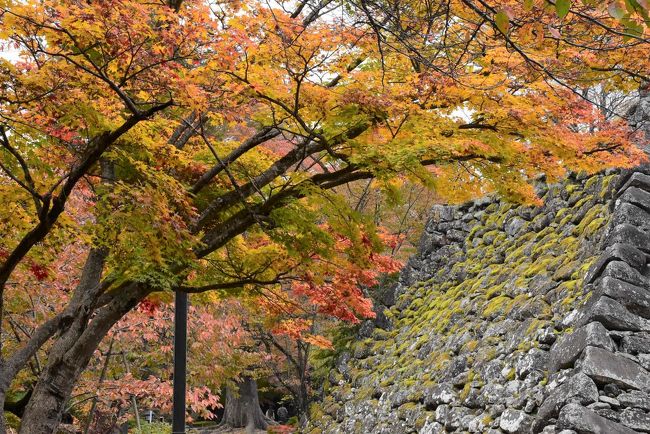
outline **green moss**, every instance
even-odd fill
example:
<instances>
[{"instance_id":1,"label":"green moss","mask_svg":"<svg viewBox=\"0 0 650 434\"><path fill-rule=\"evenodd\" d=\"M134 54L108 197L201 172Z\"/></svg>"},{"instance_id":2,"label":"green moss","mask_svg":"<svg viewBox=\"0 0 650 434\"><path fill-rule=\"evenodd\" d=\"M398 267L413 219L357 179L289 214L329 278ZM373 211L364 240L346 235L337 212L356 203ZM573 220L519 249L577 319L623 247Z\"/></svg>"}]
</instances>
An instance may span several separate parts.
<instances>
[{"instance_id":1,"label":"green moss","mask_svg":"<svg viewBox=\"0 0 650 434\"><path fill-rule=\"evenodd\" d=\"M324 413L322 409L317 403L314 403L310 405L309 410L310 419L313 420L319 420L323 418L324 417Z\"/></svg>"},{"instance_id":2,"label":"green moss","mask_svg":"<svg viewBox=\"0 0 650 434\"><path fill-rule=\"evenodd\" d=\"M549 265L553 262L555 258L551 256L545 256L538 259L534 264L527 268L524 273L524 277L528 278L533 277L539 274L544 273L548 273Z\"/></svg>"},{"instance_id":3,"label":"green moss","mask_svg":"<svg viewBox=\"0 0 650 434\"><path fill-rule=\"evenodd\" d=\"M5 410L4 415L6 423L6 426L15 430L19 430L21 421L19 417L12 413Z\"/></svg>"},{"instance_id":4,"label":"green moss","mask_svg":"<svg viewBox=\"0 0 650 434\"><path fill-rule=\"evenodd\" d=\"M491 300L485 307L481 315L485 318L489 317L495 314L499 313L507 308L512 299L507 296L501 295Z\"/></svg>"},{"instance_id":5,"label":"green moss","mask_svg":"<svg viewBox=\"0 0 650 434\"><path fill-rule=\"evenodd\" d=\"M517 347L517 350L522 352L526 352L528 351L535 346L532 341L521 341Z\"/></svg>"},{"instance_id":6,"label":"green moss","mask_svg":"<svg viewBox=\"0 0 650 434\"><path fill-rule=\"evenodd\" d=\"M407 388L411 387L417 384L417 381L414 379L407 379L402 382L403 386Z\"/></svg>"},{"instance_id":7,"label":"green moss","mask_svg":"<svg viewBox=\"0 0 650 434\"><path fill-rule=\"evenodd\" d=\"M593 199L593 196L591 195L586 195L588 196L584 197L577 202L573 207L573 209L578 209L580 208L588 202Z\"/></svg>"},{"instance_id":8,"label":"green moss","mask_svg":"<svg viewBox=\"0 0 650 434\"><path fill-rule=\"evenodd\" d=\"M465 400L468 397L471 390L471 383L469 382L467 382L459 394L459 398L461 401L461 402Z\"/></svg>"},{"instance_id":9,"label":"green moss","mask_svg":"<svg viewBox=\"0 0 650 434\"><path fill-rule=\"evenodd\" d=\"M607 219L605 218L599 218L595 219L585 228L584 235L591 236L595 234L598 231L607 223Z\"/></svg>"},{"instance_id":10,"label":"green moss","mask_svg":"<svg viewBox=\"0 0 650 434\"><path fill-rule=\"evenodd\" d=\"M463 346L465 351L471 352L475 350L479 344L477 340L471 340L467 342Z\"/></svg>"},{"instance_id":11,"label":"green moss","mask_svg":"<svg viewBox=\"0 0 650 434\"><path fill-rule=\"evenodd\" d=\"M616 175L610 175L603 178L603 181L601 186L601 190L599 196L601 198L605 198L605 197L609 192L609 188L611 184L611 183L616 177Z\"/></svg>"},{"instance_id":12,"label":"green moss","mask_svg":"<svg viewBox=\"0 0 650 434\"><path fill-rule=\"evenodd\" d=\"M548 325L548 321L537 319L539 318L534 318L531 322L526 331L526 336L530 336L536 333L541 329Z\"/></svg>"},{"instance_id":13,"label":"green moss","mask_svg":"<svg viewBox=\"0 0 650 434\"><path fill-rule=\"evenodd\" d=\"M593 176L587 180L584 187L586 188L584 189L589 189L598 183L601 178L597 176Z\"/></svg>"},{"instance_id":14,"label":"green moss","mask_svg":"<svg viewBox=\"0 0 650 434\"><path fill-rule=\"evenodd\" d=\"M430 415L425 414L421 416L415 421L415 429L419 431L424 427L427 422L431 417Z\"/></svg>"}]
</instances>

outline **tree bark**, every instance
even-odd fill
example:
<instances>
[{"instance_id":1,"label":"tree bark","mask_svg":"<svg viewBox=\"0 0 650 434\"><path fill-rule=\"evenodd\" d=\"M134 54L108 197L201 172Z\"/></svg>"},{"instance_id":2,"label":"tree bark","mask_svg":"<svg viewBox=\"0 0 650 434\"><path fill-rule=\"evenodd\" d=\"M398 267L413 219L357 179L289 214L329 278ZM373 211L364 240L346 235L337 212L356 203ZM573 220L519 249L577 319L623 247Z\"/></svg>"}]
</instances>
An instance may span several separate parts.
<instances>
[{"instance_id":1,"label":"tree bark","mask_svg":"<svg viewBox=\"0 0 650 434\"><path fill-rule=\"evenodd\" d=\"M121 290L108 304L96 311L96 315L90 320L91 309L83 311L55 342L50 353L48 362L35 388L22 420L20 434L54 434L59 424L66 403L78 378L86 367L99 344L114 324L151 291L146 287L133 284Z\"/></svg>"},{"instance_id":2,"label":"tree bark","mask_svg":"<svg viewBox=\"0 0 650 434\"><path fill-rule=\"evenodd\" d=\"M226 400L223 418L220 425L225 427L236 428L258 429L265 430L271 422L263 413L259 404L258 392L256 380L246 375L241 383L238 384L238 390L234 391L232 388L228 387L226 391Z\"/></svg>"}]
</instances>

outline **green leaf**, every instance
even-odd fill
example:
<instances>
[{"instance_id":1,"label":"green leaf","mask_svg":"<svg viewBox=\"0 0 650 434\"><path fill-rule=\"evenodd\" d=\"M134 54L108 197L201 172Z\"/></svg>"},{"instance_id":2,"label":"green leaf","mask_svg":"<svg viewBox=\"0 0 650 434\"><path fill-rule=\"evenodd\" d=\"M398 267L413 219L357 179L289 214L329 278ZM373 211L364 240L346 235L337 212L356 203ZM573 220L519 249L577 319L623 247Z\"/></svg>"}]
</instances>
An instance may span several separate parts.
<instances>
[{"instance_id":1,"label":"green leaf","mask_svg":"<svg viewBox=\"0 0 650 434\"><path fill-rule=\"evenodd\" d=\"M534 8L533 7L534 0L524 0L523 6L526 11L530 11Z\"/></svg>"},{"instance_id":2,"label":"green leaf","mask_svg":"<svg viewBox=\"0 0 650 434\"><path fill-rule=\"evenodd\" d=\"M509 19L506 13L502 10L495 15L495 23L498 28L502 33L506 33L508 31L509 25Z\"/></svg>"},{"instance_id":3,"label":"green leaf","mask_svg":"<svg viewBox=\"0 0 650 434\"><path fill-rule=\"evenodd\" d=\"M635 21L628 18L623 18L622 20L621 18L621 23L625 26L626 32L627 34L639 37L643 35L643 26L639 24Z\"/></svg>"},{"instance_id":4,"label":"green leaf","mask_svg":"<svg viewBox=\"0 0 650 434\"><path fill-rule=\"evenodd\" d=\"M641 9L641 6L634 0L625 0L625 6L627 10L630 14L635 13L637 9Z\"/></svg>"},{"instance_id":5,"label":"green leaf","mask_svg":"<svg viewBox=\"0 0 650 434\"><path fill-rule=\"evenodd\" d=\"M558 15L561 19L565 17L568 13L570 9L571 5L571 0L556 0L555 7Z\"/></svg>"}]
</instances>

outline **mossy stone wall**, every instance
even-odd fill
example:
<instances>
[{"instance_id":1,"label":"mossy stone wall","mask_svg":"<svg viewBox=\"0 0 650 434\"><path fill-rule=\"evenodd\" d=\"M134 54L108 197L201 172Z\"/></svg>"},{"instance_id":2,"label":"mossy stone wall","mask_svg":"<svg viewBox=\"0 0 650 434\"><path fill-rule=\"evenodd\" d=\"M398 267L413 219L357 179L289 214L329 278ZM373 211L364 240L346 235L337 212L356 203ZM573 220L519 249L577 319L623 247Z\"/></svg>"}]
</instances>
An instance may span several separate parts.
<instances>
[{"instance_id":1,"label":"mossy stone wall","mask_svg":"<svg viewBox=\"0 0 650 434\"><path fill-rule=\"evenodd\" d=\"M343 433L532 432L556 432L559 408L549 411L549 396L577 373L576 359L550 370L549 363L556 363L558 349L580 327L595 319L598 312L585 320L585 313L601 299L599 286L611 261L602 264L617 239L612 228L620 224L622 214L633 199L621 199L625 185L639 170L621 174L610 172L591 177L572 176L561 184L537 187L545 205L538 207L517 206L491 197L460 206L434 206L416 256L410 259L398 282L396 304L384 313L391 326L369 329L339 358L323 388L323 399L312 407L307 433ZM581 408L594 413L614 408L599 399L606 382L599 381L597 390ZM627 261L638 263L646 264L645 253L629 252ZM546 412L543 422L537 417L541 408ZM634 180L632 187L639 188L639 182ZM590 391L591 383L582 381Z\"/></svg>"}]
</instances>

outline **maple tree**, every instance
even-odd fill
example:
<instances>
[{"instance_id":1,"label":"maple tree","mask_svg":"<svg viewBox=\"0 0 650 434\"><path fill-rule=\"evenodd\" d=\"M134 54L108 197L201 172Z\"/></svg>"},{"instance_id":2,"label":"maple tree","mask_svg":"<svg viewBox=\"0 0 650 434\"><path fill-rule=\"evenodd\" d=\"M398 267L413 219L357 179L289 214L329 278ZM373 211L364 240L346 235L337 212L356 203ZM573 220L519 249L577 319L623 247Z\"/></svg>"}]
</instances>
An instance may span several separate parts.
<instances>
[{"instance_id":1,"label":"maple tree","mask_svg":"<svg viewBox=\"0 0 650 434\"><path fill-rule=\"evenodd\" d=\"M338 236L333 249L335 255L324 258L315 255L293 268L290 278L292 282L280 293L273 297L265 297L259 305L263 310L262 321L252 321L255 315L246 320L247 327L254 338L259 340L269 356L265 360L265 365L275 379L291 396L297 412L301 415L306 413L311 396L311 355L313 348L332 349L332 344L324 333L335 321L357 324L363 320L375 317L375 312L366 290L378 284L380 276L397 271L402 266L400 262L387 255L376 253L376 248L369 239L362 240L361 252L355 252L355 260L350 260L349 253L353 244L347 237ZM379 242L388 249L396 243L395 237L381 234Z\"/></svg>"},{"instance_id":2,"label":"maple tree","mask_svg":"<svg viewBox=\"0 0 650 434\"><path fill-rule=\"evenodd\" d=\"M278 284L289 274L285 265L304 263L312 255L331 259L340 235L350 242L349 253L362 250L374 232L342 198L341 186L370 178L379 189L389 191L398 180L427 184L443 200L460 201L494 191L516 200L536 202L530 180L543 171L553 180L570 170L596 171L604 167L634 165L642 156L623 114L598 110L588 101L590 89L629 93L648 82L648 5L646 1L522 1L454 0L446 2L376 1L274 3L194 0L161 2L118 0L101 2L0 0L0 41L18 53L16 60L0 59L0 193L5 206L0 211L0 295L9 310L27 281L36 288L61 287L66 296L50 304L54 309L36 313L29 335L4 346L11 318L4 318L0 366L0 402L18 374L46 348L37 382L22 419L21 432L54 432L67 400L100 343L116 323L152 293L166 291L246 293L256 286ZM295 288L329 313L350 320L350 312L370 309L362 296L349 287L350 297L327 285L308 285ZM55 261L76 242L90 248L79 278L70 278Z\"/></svg>"}]
</instances>

